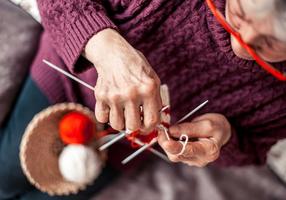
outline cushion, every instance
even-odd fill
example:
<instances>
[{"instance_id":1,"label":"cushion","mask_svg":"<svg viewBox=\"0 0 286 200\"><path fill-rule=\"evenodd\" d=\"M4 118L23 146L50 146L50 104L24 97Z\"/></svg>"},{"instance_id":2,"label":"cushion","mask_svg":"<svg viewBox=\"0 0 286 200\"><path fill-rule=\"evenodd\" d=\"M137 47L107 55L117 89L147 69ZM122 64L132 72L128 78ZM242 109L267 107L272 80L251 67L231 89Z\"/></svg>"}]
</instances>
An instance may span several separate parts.
<instances>
[{"instance_id":1,"label":"cushion","mask_svg":"<svg viewBox=\"0 0 286 200\"><path fill-rule=\"evenodd\" d=\"M0 123L1 125L11 109L25 77L27 74L36 51L39 38L42 30L41 25L37 22L26 12L9 1L5 0L0 0L0 63Z\"/></svg>"}]
</instances>

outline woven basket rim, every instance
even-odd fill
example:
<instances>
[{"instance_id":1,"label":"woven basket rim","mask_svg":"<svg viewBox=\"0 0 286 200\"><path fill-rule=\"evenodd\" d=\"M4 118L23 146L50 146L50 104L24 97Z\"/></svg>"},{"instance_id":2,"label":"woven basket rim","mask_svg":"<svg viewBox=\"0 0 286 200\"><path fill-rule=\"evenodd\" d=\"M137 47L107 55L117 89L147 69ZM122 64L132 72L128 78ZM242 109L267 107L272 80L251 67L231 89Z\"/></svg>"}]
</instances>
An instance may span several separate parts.
<instances>
[{"instance_id":1,"label":"woven basket rim","mask_svg":"<svg viewBox=\"0 0 286 200\"><path fill-rule=\"evenodd\" d=\"M58 103L60 104L56 104L44 109L35 115L31 121L26 128L21 140L20 147L20 153L19 153L22 170L30 182L38 189L43 192L47 192L50 195L65 195L74 194L86 188L87 184L84 184L70 183L74 185L74 190L66 191L59 192L51 191L48 189L42 187L33 177L26 165L27 156L25 153L27 149L27 145L29 141L29 139L32 135L33 134L33 130L37 127L38 124L54 113L71 110L72 111L78 111L83 113L87 115L89 118L97 123L94 115L92 111L88 108L76 103Z\"/></svg>"}]
</instances>

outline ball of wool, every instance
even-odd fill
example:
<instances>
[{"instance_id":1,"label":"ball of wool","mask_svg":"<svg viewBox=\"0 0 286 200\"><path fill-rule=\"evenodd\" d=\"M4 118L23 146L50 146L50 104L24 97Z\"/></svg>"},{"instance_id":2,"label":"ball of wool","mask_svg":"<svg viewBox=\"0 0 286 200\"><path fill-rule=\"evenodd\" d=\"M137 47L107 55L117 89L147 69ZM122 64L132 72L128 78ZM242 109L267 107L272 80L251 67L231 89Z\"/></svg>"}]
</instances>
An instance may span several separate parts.
<instances>
[{"instance_id":1,"label":"ball of wool","mask_svg":"<svg viewBox=\"0 0 286 200\"><path fill-rule=\"evenodd\" d=\"M59 130L60 136L63 142L67 144L83 144L89 142L94 135L96 130L95 124L90 118L83 114L78 112L71 112L67 114L60 120L59 126Z\"/></svg>"},{"instance_id":2,"label":"ball of wool","mask_svg":"<svg viewBox=\"0 0 286 200\"><path fill-rule=\"evenodd\" d=\"M89 147L88 146L72 144L65 147L61 153L59 157L59 168L62 175L67 181L70 181L76 183L83 184L87 184L93 182L98 175L100 174L103 164L103 163L98 154L97 154Z\"/></svg>"}]
</instances>

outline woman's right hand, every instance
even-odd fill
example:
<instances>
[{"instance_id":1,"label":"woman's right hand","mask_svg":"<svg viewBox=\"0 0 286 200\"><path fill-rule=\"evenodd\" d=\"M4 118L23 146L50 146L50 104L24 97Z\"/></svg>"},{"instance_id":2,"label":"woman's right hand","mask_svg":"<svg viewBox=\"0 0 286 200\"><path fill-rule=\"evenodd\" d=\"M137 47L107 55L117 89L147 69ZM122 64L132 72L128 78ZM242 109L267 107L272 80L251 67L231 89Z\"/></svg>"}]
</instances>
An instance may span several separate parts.
<instances>
[{"instance_id":1,"label":"woman's right hand","mask_svg":"<svg viewBox=\"0 0 286 200\"><path fill-rule=\"evenodd\" d=\"M142 53L133 48L119 33L112 29L104 29L92 37L88 42L85 48L84 55L87 59L93 63L98 73L98 77L94 92L96 100L95 115L98 121L102 123L109 122L112 127L117 130L127 129L130 130L136 130L140 129L144 132L150 131L160 122L160 114L159 112L162 107L162 103L160 95L160 81L157 75L148 62ZM141 105L143 109L142 119L141 121L140 109Z\"/></svg>"}]
</instances>

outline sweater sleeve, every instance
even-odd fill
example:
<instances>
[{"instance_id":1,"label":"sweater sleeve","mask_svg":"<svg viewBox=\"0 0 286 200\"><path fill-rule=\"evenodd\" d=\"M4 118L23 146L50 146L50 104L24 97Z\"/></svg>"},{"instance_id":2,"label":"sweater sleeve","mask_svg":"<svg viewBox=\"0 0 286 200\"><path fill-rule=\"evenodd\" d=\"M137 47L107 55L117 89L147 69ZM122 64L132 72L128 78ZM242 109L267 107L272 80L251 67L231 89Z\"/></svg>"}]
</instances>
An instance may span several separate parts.
<instances>
[{"instance_id":1,"label":"sweater sleeve","mask_svg":"<svg viewBox=\"0 0 286 200\"><path fill-rule=\"evenodd\" d=\"M236 128L232 130L232 135L229 141L226 145L221 148L221 154L219 158L214 164L225 166L229 166L233 165L237 166L250 165L260 165L265 163L267 157L267 153L270 149L277 141L286 137L286 117L285 119L275 120L268 124L263 127L256 128L252 129L251 128L247 129Z\"/></svg>"},{"instance_id":2,"label":"sweater sleeve","mask_svg":"<svg viewBox=\"0 0 286 200\"><path fill-rule=\"evenodd\" d=\"M88 0L38 0L38 5L42 19L42 23L44 27L45 31L47 31L53 42L53 47L65 63L70 71L74 73L83 71L92 64L82 58L81 54L86 44L91 37L98 32L106 28L112 28L116 29L116 27L113 23L107 16L103 6L101 5L100 1ZM85 62L79 62L79 60L83 61Z\"/></svg>"}]
</instances>

